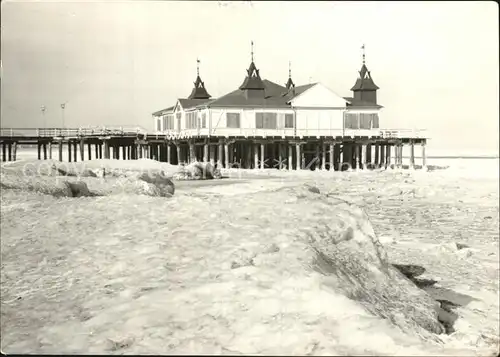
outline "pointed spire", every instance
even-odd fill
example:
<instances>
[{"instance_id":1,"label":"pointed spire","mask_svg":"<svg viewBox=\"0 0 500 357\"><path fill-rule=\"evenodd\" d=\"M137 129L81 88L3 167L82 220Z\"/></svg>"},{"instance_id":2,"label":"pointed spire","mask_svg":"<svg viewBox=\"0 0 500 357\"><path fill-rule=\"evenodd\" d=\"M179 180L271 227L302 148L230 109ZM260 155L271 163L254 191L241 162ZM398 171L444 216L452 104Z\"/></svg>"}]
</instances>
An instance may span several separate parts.
<instances>
[{"instance_id":1,"label":"pointed spire","mask_svg":"<svg viewBox=\"0 0 500 357\"><path fill-rule=\"evenodd\" d=\"M291 61L289 61L289 75L288 80L285 86L286 86L287 90L289 90L294 87L295 87L295 85L291 77Z\"/></svg>"},{"instance_id":2,"label":"pointed spire","mask_svg":"<svg viewBox=\"0 0 500 357\"><path fill-rule=\"evenodd\" d=\"M354 93L354 99L360 101L371 102L376 104L376 92L379 88L374 82L371 76L371 74L366 65L365 44L363 44L361 48L362 50L362 66L357 79L354 85L351 89Z\"/></svg>"},{"instance_id":3,"label":"pointed spire","mask_svg":"<svg viewBox=\"0 0 500 357\"><path fill-rule=\"evenodd\" d=\"M200 76L199 70L199 66L201 62L199 58L196 59L197 63L197 75L196 79L194 83L194 87L189 97L187 98L192 99L208 99L211 97L210 95L205 88L204 83L201 79Z\"/></svg>"},{"instance_id":4,"label":"pointed spire","mask_svg":"<svg viewBox=\"0 0 500 357\"><path fill-rule=\"evenodd\" d=\"M247 97L265 97L265 86L260 76L259 71L256 66L254 62L254 50L253 48L254 44L251 40L251 62L249 67L247 70L247 76L242 84L238 89L244 90Z\"/></svg>"}]
</instances>

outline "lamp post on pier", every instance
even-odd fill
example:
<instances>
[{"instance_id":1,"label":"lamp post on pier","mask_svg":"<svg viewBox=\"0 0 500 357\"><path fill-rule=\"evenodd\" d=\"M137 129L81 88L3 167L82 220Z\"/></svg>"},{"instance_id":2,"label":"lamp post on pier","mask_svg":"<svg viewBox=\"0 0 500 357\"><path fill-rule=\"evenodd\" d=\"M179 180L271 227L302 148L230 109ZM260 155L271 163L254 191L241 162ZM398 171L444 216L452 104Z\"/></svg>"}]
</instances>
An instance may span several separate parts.
<instances>
[{"instance_id":1,"label":"lamp post on pier","mask_svg":"<svg viewBox=\"0 0 500 357\"><path fill-rule=\"evenodd\" d=\"M45 115L46 108L45 105L41 105L40 109L42 114L43 126L45 128L46 128L46 124Z\"/></svg>"},{"instance_id":2,"label":"lamp post on pier","mask_svg":"<svg viewBox=\"0 0 500 357\"><path fill-rule=\"evenodd\" d=\"M62 127L65 128L65 115L64 113L66 112L64 112L66 104L67 103L63 103L61 104L60 104L62 111Z\"/></svg>"}]
</instances>

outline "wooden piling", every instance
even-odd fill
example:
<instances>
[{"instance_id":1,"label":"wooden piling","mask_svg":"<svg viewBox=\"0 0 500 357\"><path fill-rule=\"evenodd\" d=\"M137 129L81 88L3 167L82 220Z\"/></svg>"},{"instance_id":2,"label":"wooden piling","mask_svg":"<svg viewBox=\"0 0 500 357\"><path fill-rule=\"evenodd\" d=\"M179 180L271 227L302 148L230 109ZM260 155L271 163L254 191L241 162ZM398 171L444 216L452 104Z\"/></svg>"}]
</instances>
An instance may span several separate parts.
<instances>
[{"instance_id":1,"label":"wooden piling","mask_svg":"<svg viewBox=\"0 0 500 357\"><path fill-rule=\"evenodd\" d=\"M259 167L259 149L260 145L258 144L254 144L254 169L258 169Z\"/></svg>"},{"instance_id":2,"label":"wooden piling","mask_svg":"<svg viewBox=\"0 0 500 357\"><path fill-rule=\"evenodd\" d=\"M74 148L73 152L74 162L77 162L78 151L77 148L78 144L76 140L74 140L73 143L73 150Z\"/></svg>"},{"instance_id":3,"label":"wooden piling","mask_svg":"<svg viewBox=\"0 0 500 357\"><path fill-rule=\"evenodd\" d=\"M414 146L414 142L412 141L410 141L410 168L413 169L415 164Z\"/></svg>"},{"instance_id":4,"label":"wooden piling","mask_svg":"<svg viewBox=\"0 0 500 357\"><path fill-rule=\"evenodd\" d=\"M223 162L224 148L224 144L222 139L219 140L218 149L217 166L220 168L222 168Z\"/></svg>"},{"instance_id":5,"label":"wooden piling","mask_svg":"<svg viewBox=\"0 0 500 357\"><path fill-rule=\"evenodd\" d=\"M92 158L92 147L90 141L87 145L87 150L88 160L91 160Z\"/></svg>"},{"instance_id":6,"label":"wooden piling","mask_svg":"<svg viewBox=\"0 0 500 357\"><path fill-rule=\"evenodd\" d=\"M404 146L401 142L400 147L400 167L404 166L403 165L403 150Z\"/></svg>"},{"instance_id":7,"label":"wooden piling","mask_svg":"<svg viewBox=\"0 0 500 357\"><path fill-rule=\"evenodd\" d=\"M4 141L2 144L2 160L4 163L7 159L6 154L6 144Z\"/></svg>"},{"instance_id":8,"label":"wooden piling","mask_svg":"<svg viewBox=\"0 0 500 357\"><path fill-rule=\"evenodd\" d=\"M288 166L288 170L293 170L293 146L292 144L288 144L288 163L287 161Z\"/></svg>"},{"instance_id":9,"label":"wooden piling","mask_svg":"<svg viewBox=\"0 0 500 357\"><path fill-rule=\"evenodd\" d=\"M38 160L41 160L41 148L42 150L41 143L39 142L37 142L37 146Z\"/></svg>"},{"instance_id":10,"label":"wooden piling","mask_svg":"<svg viewBox=\"0 0 500 357\"><path fill-rule=\"evenodd\" d=\"M215 167L215 160L216 146L212 144L210 144L209 147L209 160L213 167L214 165Z\"/></svg>"},{"instance_id":11,"label":"wooden piling","mask_svg":"<svg viewBox=\"0 0 500 357\"><path fill-rule=\"evenodd\" d=\"M110 147L109 142L108 140L104 140L104 157L105 159L109 159L111 158L110 153Z\"/></svg>"},{"instance_id":12,"label":"wooden piling","mask_svg":"<svg viewBox=\"0 0 500 357\"><path fill-rule=\"evenodd\" d=\"M58 142L58 158L61 163L63 160L63 142L61 138Z\"/></svg>"},{"instance_id":13,"label":"wooden piling","mask_svg":"<svg viewBox=\"0 0 500 357\"><path fill-rule=\"evenodd\" d=\"M172 163L171 158L171 147L170 143L167 143L166 146L166 159L167 163L171 164Z\"/></svg>"},{"instance_id":14,"label":"wooden piling","mask_svg":"<svg viewBox=\"0 0 500 357\"><path fill-rule=\"evenodd\" d=\"M351 166L352 161L351 156L352 155L351 151L351 145L346 143L344 143L342 147L342 163L340 171L344 171L349 169Z\"/></svg>"},{"instance_id":15,"label":"wooden piling","mask_svg":"<svg viewBox=\"0 0 500 357\"><path fill-rule=\"evenodd\" d=\"M12 147L13 162L14 161L16 161L17 157L17 142L13 142Z\"/></svg>"},{"instance_id":16,"label":"wooden piling","mask_svg":"<svg viewBox=\"0 0 500 357\"><path fill-rule=\"evenodd\" d=\"M382 144L380 146L380 152L379 163L380 167L385 166L386 155L385 150L385 146L386 145Z\"/></svg>"},{"instance_id":17,"label":"wooden piling","mask_svg":"<svg viewBox=\"0 0 500 357\"><path fill-rule=\"evenodd\" d=\"M48 143L48 149L49 155L49 159L52 160L52 139L50 139L50 141Z\"/></svg>"},{"instance_id":18,"label":"wooden piling","mask_svg":"<svg viewBox=\"0 0 500 357\"><path fill-rule=\"evenodd\" d=\"M391 168L391 155L392 145L388 144L386 148L386 152L385 167Z\"/></svg>"},{"instance_id":19,"label":"wooden piling","mask_svg":"<svg viewBox=\"0 0 500 357\"><path fill-rule=\"evenodd\" d=\"M339 144L334 144L333 147L333 163L331 167L331 170L338 171L340 170L341 152L341 145Z\"/></svg>"},{"instance_id":20,"label":"wooden piling","mask_svg":"<svg viewBox=\"0 0 500 357\"><path fill-rule=\"evenodd\" d=\"M209 160L209 152L208 143L205 143L203 146L203 162L207 163Z\"/></svg>"},{"instance_id":21,"label":"wooden piling","mask_svg":"<svg viewBox=\"0 0 500 357\"><path fill-rule=\"evenodd\" d=\"M193 140L190 140L189 143L189 162L191 163L197 161L196 158L195 145ZM227 154L227 148L225 148L226 152Z\"/></svg>"},{"instance_id":22,"label":"wooden piling","mask_svg":"<svg viewBox=\"0 0 500 357\"><path fill-rule=\"evenodd\" d=\"M252 143L248 143L248 142L244 144L246 147L246 159L245 168L247 169L251 169L252 167L252 161L253 147Z\"/></svg>"},{"instance_id":23,"label":"wooden piling","mask_svg":"<svg viewBox=\"0 0 500 357\"><path fill-rule=\"evenodd\" d=\"M322 148L322 155L321 166L321 170L326 170L326 158L327 154L326 145L323 143L321 144Z\"/></svg>"},{"instance_id":24,"label":"wooden piling","mask_svg":"<svg viewBox=\"0 0 500 357\"><path fill-rule=\"evenodd\" d=\"M367 169L367 145L363 144L361 147L361 166L363 170Z\"/></svg>"},{"instance_id":25,"label":"wooden piling","mask_svg":"<svg viewBox=\"0 0 500 357\"><path fill-rule=\"evenodd\" d=\"M371 167L372 161L372 146L371 144L367 144L366 146L365 163L367 167Z\"/></svg>"},{"instance_id":26,"label":"wooden piling","mask_svg":"<svg viewBox=\"0 0 500 357\"><path fill-rule=\"evenodd\" d=\"M426 165L426 143L424 140L421 145L422 149L422 167L424 170L427 166Z\"/></svg>"},{"instance_id":27,"label":"wooden piling","mask_svg":"<svg viewBox=\"0 0 500 357\"><path fill-rule=\"evenodd\" d=\"M72 162L72 145L71 141L68 140L68 162Z\"/></svg>"},{"instance_id":28,"label":"wooden piling","mask_svg":"<svg viewBox=\"0 0 500 357\"><path fill-rule=\"evenodd\" d=\"M357 145L356 143L351 145L351 166L353 170L356 169L357 169L358 165L357 166L358 154L358 143Z\"/></svg>"},{"instance_id":29,"label":"wooden piling","mask_svg":"<svg viewBox=\"0 0 500 357\"><path fill-rule=\"evenodd\" d=\"M332 143L330 143L329 146L329 170L335 170L335 161L334 157L335 151L335 145Z\"/></svg>"},{"instance_id":30,"label":"wooden piling","mask_svg":"<svg viewBox=\"0 0 500 357\"><path fill-rule=\"evenodd\" d=\"M260 145L260 168L263 169L265 168L265 145L266 144L262 143Z\"/></svg>"},{"instance_id":31,"label":"wooden piling","mask_svg":"<svg viewBox=\"0 0 500 357\"><path fill-rule=\"evenodd\" d=\"M230 161L229 154L229 145L231 144L225 143L224 146L224 162L225 162L224 166L225 168L229 168Z\"/></svg>"},{"instance_id":32,"label":"wooden piling","mask_svg":"<svg viewBox=\"0 0 500 357\"><path fill-rule=\"evenodd\" d=\"M9 143L8 146L8 161L12 161L12 143Z\"/></svg>"},{"instance_id":33,"label":"wooden piling","mask_svg":"<svg viewBox=\"0 0 500 357\"><path fill-rule=\"evenodd\" d=\"M357 147L357 168L359 169L363 169L363 159L364 161L363 152L363 144L358 144Z\"/></svg>"},{"instance_id":34,"label":"wooden piling","mask_svg":"<svg viewBox=\"0 0 500 357\"><path fill-rule=\"evenodd\" d=\"M84 161L84 154L85 144L84 144L85 142L83 138L80 141L79 145L80 151L80 157L81 161Z\"/></svg>"},{"instance_id":35,"label":"wooden piling","mask_svg":"<svg viewBox=\"0 0 500 357\"><path fill-rule=\"evenodd\" d=\"M122 147L122 156L123 160L127 160L127 147L128 146L124 145Z\"/></svg>"},{"instance_id":36,"label":"wooden piling","mask_svg":"<svg viewBox=\"0 0 500 357\"><path fill-rule=\"evenodd\" d=\"M177 158L178 164L181 164L182 162L181 150L180 143L176 143Z\"/></svg>"},{"instance_id":37,"label":"wooden piling","mask_svg":"<svg viewBox=\"0 0 500 357\"><path fill-rule=\"evenodd\" d=\"M300 148L301 144L300 143L296 143L296 170L298 170L302 169L301 162L302 164L301 146Z\"/></svg>"},{"instance_id":38,"label":"wooden piling","mask_svg":"<svg viewBox=\"0 0 500 357\"><path fill-rule=\"evenodd\" d=\"M402 157L401 152L402 146L399 142L395 147L395 164L398 169L401 168L402 162Z\"/></svg>"}]
</instances>

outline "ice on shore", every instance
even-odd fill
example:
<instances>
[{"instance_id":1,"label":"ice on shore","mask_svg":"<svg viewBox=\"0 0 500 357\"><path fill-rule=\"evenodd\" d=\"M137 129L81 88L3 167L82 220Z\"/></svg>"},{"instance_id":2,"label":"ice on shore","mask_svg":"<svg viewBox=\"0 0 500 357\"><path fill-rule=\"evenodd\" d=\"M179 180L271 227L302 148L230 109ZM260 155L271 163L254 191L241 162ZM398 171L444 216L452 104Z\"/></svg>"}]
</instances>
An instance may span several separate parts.
<instances>
[{"instance_id":1,"label":"ice on shore","mask_svg":"<svg viewBox=\"0 0 500 357\"><path fill-rule=\"evenodd\" d=\"M482 192L460 187L465 181L434 181L430 174L398 172L336 173L275 173L265 180L255 180L255 173L241 171L243 180L225 185L189 186L179 187L172 199L125 194L91 198L61 199L52 196L2 190L2 344L4 352L61 353L189 353L353 355L357 354L404 355L467 355L492 351L495 344L478 335L494 336L494 319L478 324L474 309L496 313L499 305L489 305L499 293L468 291L477 300L458 310L455 335L437 335L439 310L434 297L415 286L391 266L389 262L424 264L432 278L437 273L445 287L475 282L484 288L498 265L478 271L477 264L492 259L485 247L495 242L491 227L498 222L498 215L493 215L495 193L491 182L481 183ZM457 259L457 252L447 249L424 251L420 245L436 246L451 238L465 242L478 251L468 259ZM158 170L158 164L144 159L140 168L108 160L107 169L137 173L144 169ZM482 231L482 237L457 237L459 221L452 221L454 216ZM481 215L467 216L477 202L493 205ZM98 189L103 182L95 178L88 178L90 189ZM382 246L376 236L391 237L393 244ZM465 333L476 333L479 344L475 346ZM464 203L456 206L457 194ZM441 210L449 215L432 216ZM446 235L445 227L455 233ZM8 170L20 170L14 164ZM447 225L438 221L450 219Z\"/></svg>"}]
</instances>

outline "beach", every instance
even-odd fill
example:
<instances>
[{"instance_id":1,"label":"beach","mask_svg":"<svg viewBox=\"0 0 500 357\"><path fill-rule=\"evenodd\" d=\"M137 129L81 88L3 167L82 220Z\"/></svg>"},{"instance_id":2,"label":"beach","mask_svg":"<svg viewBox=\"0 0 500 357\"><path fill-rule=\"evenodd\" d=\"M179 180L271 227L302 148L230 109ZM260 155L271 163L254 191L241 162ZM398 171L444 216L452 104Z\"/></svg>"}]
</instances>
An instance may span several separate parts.
<instances>
[{"instance_id":1,"label":"beach","mask_svg":"<svg viewBox=\"0 0 500 357\"><path fill-rule=\"evenodd\" d=\"M429 159L429 165L448 165L444 170L384 170L340 172L257 170L224 170L224 180L178 182L173 198L140 196L124 193L101 197L58 198L33 192L2 189L1 201L2 263L2 350L6 353L216 354L387 355L497 355L499 343L499 210L498 159ZM428 293L455 304L452 330L440 335L438 341L419 339L361 308L359 304L335 292L321 290L316 283L317 275L301 270L299 262L302 253L294 245L308 221L315 222L318 210L286 211L287 204L295 204L289 193L305 185L361 208L366 214L391 263L417 265L426 269L421 278L429 282ZM227 265L234 259L270 243L280 248L267 264L233 269ZM134 169L161 165L150 160L119 163ZM6 164L22 170L22 163Z\"/></svg>"}]
</instances>

